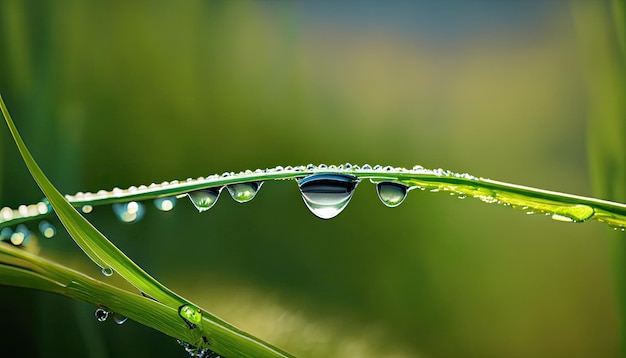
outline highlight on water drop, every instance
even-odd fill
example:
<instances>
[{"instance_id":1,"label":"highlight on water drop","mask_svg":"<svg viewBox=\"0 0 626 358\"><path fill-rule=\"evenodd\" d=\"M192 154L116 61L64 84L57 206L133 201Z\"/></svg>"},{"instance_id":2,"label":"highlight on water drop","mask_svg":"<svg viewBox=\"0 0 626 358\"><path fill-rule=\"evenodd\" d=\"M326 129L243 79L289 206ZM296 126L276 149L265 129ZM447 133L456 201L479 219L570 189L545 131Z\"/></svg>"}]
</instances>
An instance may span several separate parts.
<instances>
[{"instance_id":1,"label":"highlight on water drop","mask_svg":"<svg viewBox=\"0 0 626 358\"><path fill-rule=\"evenodd\" d=\"M329 219L335 217L345 209L352 197L355 189L359 182L357 178L351 175L330 173L311 174L297 182L303 199L306 205L313 214L322 219Z\"/></svg>"},{"instance_id":2,"label":"highlight on water drop","mask_svg":"<svg viewBox=\"0 0 626 358\"><path fill-rule=\"evenodd\" d=\"M104 269L103 267L101 271L104 276L109 277L113 275L114 271L113 269L109 267L105 267Z\"/></svg>"},{"instance_id":3,"label":"highlight on water drop","mask_svg":"<svg viewBox=\"0 0 626 358\"><path fill-rule=\"evenodd\" d=\"M172 210L175 206L177 201L176 197L160 197L162 198L158 198L154 199L154 204L157 209L163 211L168 211Z\"/></svg>"},{"instance_id":4,"label":"highlight on water drop","mask_svg":"<svg viewBox=\"0 0 626 358\"><path fill-rule=\"evenodd\" d=\"M236 202L243 203L250 201L255 197L263 183L262 181L258 181L254 182L250 182L231 184L227 185L227 189L232 197Z\"/></svg>"},{"instance_id":5,"label":"highlight on water drop","mask_svg":"<svg viewBox=\"0 0 626 358\"><path fill-rule=\"evenodd\" d=\"M199 212L203 212L208 210L214 206L218 199L223 187L215 188L203 189L187 193L188 196L193 204Z\"/></svg>"},{"instance_id":6,"label":"highlight on water drop","mask_svg":"<svg viewBox=\"0 0 626 358\"><path fill-rule=\"evenodd\" d=\"M396 207L400 205L405 199L409 190L409 187L403 184L394 182L380 182L376 184L377 194L382 203L388 207Z\"/></svg>"},{"instance_id":7,"label":"highlight on water drop","mask_svg":"<svg viewBox=\"0 0 626 358\"><path fill-rule=\"evenodd\" d=\"M139 221L143 216L145 212L144 204L136 201L131 201L126 203L116 203L112 205L114 212L120 221L127 223L131 223Z\"/></svg>"}]
</instances>

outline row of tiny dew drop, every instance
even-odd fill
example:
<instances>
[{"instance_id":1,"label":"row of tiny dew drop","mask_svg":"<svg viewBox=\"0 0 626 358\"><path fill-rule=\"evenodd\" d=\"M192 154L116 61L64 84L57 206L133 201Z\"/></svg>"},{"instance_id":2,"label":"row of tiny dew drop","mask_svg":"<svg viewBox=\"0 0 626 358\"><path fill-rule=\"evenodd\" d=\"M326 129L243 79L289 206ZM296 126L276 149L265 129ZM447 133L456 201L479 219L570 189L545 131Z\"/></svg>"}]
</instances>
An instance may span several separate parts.
<instances>
[{"instance_id":1,"label":"row of tiny dew drop","mask_svg":"<svg viewBox=\"0 0 626 358\"><path fill-rule=\"evenodd\" d=\"M373 167L367 164L360 166L347 163L338 166L325 164L288 167L279 166L269 169L248 170L238 173L230 172L180 181L163 182L159 184L132 186L127 189L114 188L110 191L101 190L96 193L82 192L65 196L67 200L86 214L93 212L93 205L111 202L114 213L122 222L131 223L140 220L146 211L141 201L147 196L154 198L154 204L159 210L168 211L174 208L178 199L187 196L199 212L207 211L215 205L225 187L236 202L243 203L250 201L256 196L265 179L296 179L304 202L310 211L319 218L328 219L335 217L347 206L357 186L364 176L371 176L370 181L375 184L379 199L388 207L396 207L402 203L410 190L417 188L434 192L449 189L444 187L409 186L389 178L389 174L425 174L440 177L452 177L470 181L479 181L479 179L466 173L460 174L441 169L430 170L418 165L409 170L404 168L378 165ZM49 202L45 199L36 204L19 206L17 210L6 207L0 209L0 227L14 223L18 226L13 230L9 227L0 228L0 239L18 246L28 245L31 232L25 225L17 223L44 217L53 212ZM544 213L559 221L577 222L584 221L593 215L593 208L583 205L577 205L578 209L583 208L589 213L585 218L548 211L542 212L523 206L519 207L506 202L501 202L496 196L478 191L470 194L458 192L451 188L450 194L462 198L470 195L488 203L499 203L520 209L529 214ZM39 230L44 237L49 238L55 235L56 229L48 221L40 221ZM613 229L624 231L624 225L616 225ZM232 184L234 178L239 181ZM223 183L232 180L228 185Z\"/></svg>"}]
</instances>

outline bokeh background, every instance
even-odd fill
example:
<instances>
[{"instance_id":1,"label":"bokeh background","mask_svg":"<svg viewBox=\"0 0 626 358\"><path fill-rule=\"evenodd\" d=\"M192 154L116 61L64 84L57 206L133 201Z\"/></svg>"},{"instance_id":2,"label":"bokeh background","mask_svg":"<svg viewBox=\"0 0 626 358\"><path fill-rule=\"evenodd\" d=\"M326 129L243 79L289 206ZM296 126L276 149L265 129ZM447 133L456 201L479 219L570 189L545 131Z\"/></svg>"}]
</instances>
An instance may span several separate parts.
<instances>
[{"instance_id":1,"label":"bokeh background","mask_svg":"<svg viewBox=\"0 0 626 358\"><path fill-rule=\"evenodd\" d=\"M625 202L624 3L619 1L361 1L319 2L15 1L0 2L0 91L34 156L61 192L93 191L249 169L315 163L438 167L513 183ZM301 357L623 357L623 296L619 295L626 236L599 223L567 224L470 199L461 200L441 194L412 191L401 207L390 209L378 202L373 184L361 182L349 206L334 220L320 220L307 210L294 182L266 182L253 202L238 205L224 192L216 206L200 215L187 200L179 200L172 212L159 212L148 202L143 220L128 225L117 220L110 207L97 207L88 217L108 238L165 285L239 327ZM11 346L27 356L129 357L134 356L184 357L187 353L171 338L135 323L96 322L93 307L58 295L0 286L2 349ZM22 163L6 129L0 131L0 207L39 201L42 195ZM40 254L108 281L60 228L56 238L36 242Z\"/></svg>"}]
</instances>

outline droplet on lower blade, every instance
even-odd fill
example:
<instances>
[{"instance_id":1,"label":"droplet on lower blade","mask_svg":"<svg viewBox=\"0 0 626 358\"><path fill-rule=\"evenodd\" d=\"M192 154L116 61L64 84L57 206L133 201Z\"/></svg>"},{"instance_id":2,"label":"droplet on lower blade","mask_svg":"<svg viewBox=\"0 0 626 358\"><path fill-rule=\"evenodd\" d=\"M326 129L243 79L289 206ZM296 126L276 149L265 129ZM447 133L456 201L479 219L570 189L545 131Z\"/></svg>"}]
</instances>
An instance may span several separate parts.
<instances>
[{"instance_id":1,"label":"droplet on lower blade","mask_svg":"<svg viewBox=\"0 0 626 358\"><path fill-rule=\"evenodd\" d=\"M188 196L193 204L199 212L203 212L213 207L219 198L219 196L223 187L218 188L203 189L187 193Z\"/></svg>"},{"instance_id":2,"label":"droplet on lower blade","mask_svg":"<svg viewBox=\"0 0 626 358\"><path fill-rule=\"evenodd\" d=\"M101 272L102 272L103 275L109 277L113 275L114 271L112 268L108 267L109 268L102 268Z\"/></svg>"},{"instance_id":3,"label":"droplet on lower blade","mask_svg":"<svg viewBox=\"0 0 626 358\"><path fill-rule=\"evenodd\" d=\"M98 308L95 312L95 316L99 322L103 322L107 320L109 313L110 312L106 309L101 307L102 308Z\"/></svg>"},{"instance_id":4,"label":"droplet on lower blade","mask_svg":"<svg viewBox=\"0 0 626 358\"><path fill-rule=\"evenodd\" d=\"M311 212L320 218L325 219L329 219L338 215L347 205L352 197L359 180L354 176L342 174L314 174L301 179L298 183L304 202Z\"/></svg>"},{"instance_id":5,"label":"droplet on lower blade","mask_svg":"<svg viewBox=\"0 0 626 358\"><path fill-rule=\"evenodd\" d=\"M189 329L193 329L201 322L202 318L202 311L200 308L187 304L180 306L178 311L179 315L185 322L189 327Z\"/></svg>"},{"instance_id":6,"label":"droplet on lower blade","mask_svg":"<svg viewBox=\"0 0 626 358\"><path fill-rule=\"evenodd\" d=\"M232 184L226 186L232 198L236 201L240 203L244 203L249 201L253 199L256 195L258 191L263 183L261 180L256 182L251 182Z\"/></svg>"},{"instance_id":7,"label":"droplet on lower blade","mask_svg":"<svg viewBox=\"0 0 626 358\"><path fill-rule=\"evenodd\" d=\"M376 188L378 196L382 203L388 207L396 207L400 205L405 199L407 195L409 188L405 185L399 183L391 182L380 182L376 184Z\"/></svg>"},{"instance_id":8,"label":"droplet on lower blade","mask_svg":"<svg viewBox=\"0 0 626 358\"><path fill-rule=\"evenodd\" d=\"M119 325L120 325L126 322L128 318L118 313L114 312L113 315L114 322Z\"/></svg>"},{"instance_id":9,"label":"droplet on lower blade","mask_svg":"<svg viewBox=\"0 0 626 358\"><path fill-rule=\"evenodd\" d=\"M144 206L141 202L131 201L127 203L116 203L112 206L115 213L120 221L127 223L131 223L139 221L143 217L145 210Z\"/></svg>"}]
</instances>

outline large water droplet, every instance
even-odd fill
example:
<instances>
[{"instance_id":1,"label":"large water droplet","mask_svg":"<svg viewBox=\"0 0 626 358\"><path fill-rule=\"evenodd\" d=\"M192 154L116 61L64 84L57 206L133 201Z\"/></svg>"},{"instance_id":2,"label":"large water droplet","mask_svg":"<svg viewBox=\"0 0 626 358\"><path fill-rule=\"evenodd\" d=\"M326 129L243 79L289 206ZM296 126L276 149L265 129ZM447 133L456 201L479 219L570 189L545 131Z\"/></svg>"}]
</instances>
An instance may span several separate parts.
<instances>
[{"instance_id":1,"label":"large water droplet","mask_svg":"<svg viewBox=\"0 0 626 358\"><path fill-rule=\"evenodd\" d=\"M399 183L391 182L380 182L376 184L376 188L378 196L382 203L388 207L396 207L400 205L405 199L407 195L409 188L405 185Z\"/></svg>"},{"instance_id":2,"label":"large water droplet","mask_svg":"<svg viewBox=\"0 0 626 358\"><path fill-rule=\"evenodd\" d=\"M187 193L188 196L193 204L199 212L203 212L210 209L217 201L223 187L218 188L203 189Z\"/></svg>"},{"instance_id":3,"label":"large water droplet","mask_svg":"<svg viewBox=\"0 0 626 358\"><path fill-rule=\"evenodd\" d=\"M96 317L98 321L103 322L107 320L109 313L109 312L107 309L103 308L98 308L95 312L95 317Z\"/></svg>"},{"instance_id":4,"label":"large water droplet","mask_svg":"<svg viewBox=\"0 0 626 358\"><path fill-rule=\"evenodd\" d=\"M201 309L192 305L187 304L180 306L178 311L179 315L185 322L189 327L191 329L195 328L197 324L201 323L202 317L202 313Z\"/></svg>"},{"instance_id":5,"label":"large water droplet","mask_svg":"<svg viewBox=\"0 0 626 358\"><path fill-rule=\"evenodd\" d=\"M162 211L169 211L173 209L175 207L176 203L176 197L161 197L163 198L158 198L154 199L154 204L156 208Z\"/></svg>"},{"instance_id":6,"label":"large water droplet","mask_svg":"<svg viewBox=\"0 0 626 358\"><path fill-rule=\"evenodd\" d=\"M116 203L112 205L114 211L120 221L128 223L132 223L138 221L143 217L145 210L144 206L141 202L131 201L127 203Z\"/></svg>"},{"instance_id":7,"label":"large water droplet","mask_svg":"<svg viewBox=\"0 0 626 358\"><path fill-rule=\"evenodd\" d=\"M314 174L301 179L298 183L304 202L311 212L320 218L325 219L329 219L335 217L346 207L350 200L359 181L356 177L350 175L329 173L331 174Z\"/></svg>"},{"instance_id":8,"label":"large water droplet","mask_svg":"<svg viewBox=\"0 0 626 358\"><path fill-rule=\"evenodd\" d=\"M56 233L56 228L46 220L42 220L38 225L38 227L42 235L46 238L52 238Z\"/></svg>"},{"instance_id":9,"label":"large water droplet","mask_svg":"<svg viewBox=\"0 0 626 358\"><path fill-rule=\"evenodd\" d=\"M240 203L244 203L250 201L255 197L263 182L260 181L256 182L252 182L232 184L228 185L227 188L232 198L236 201Z\"/></svg>"}]
</instances>

